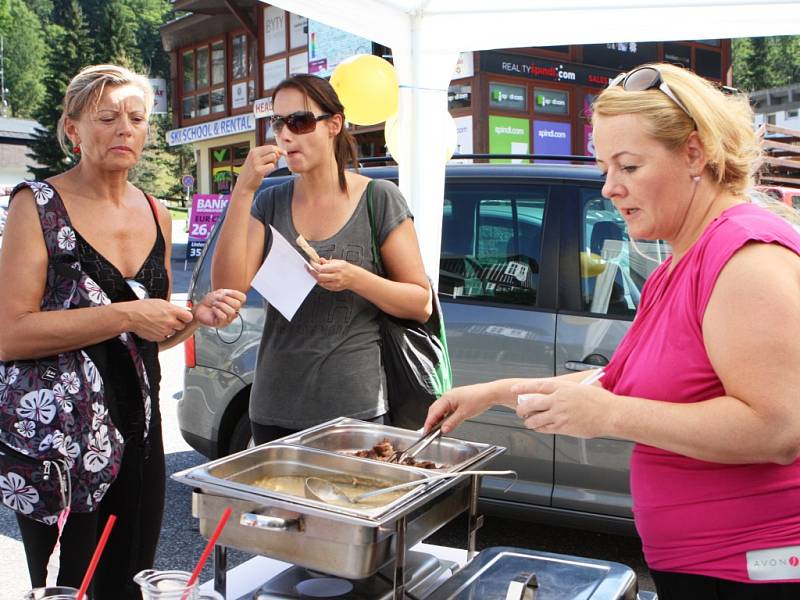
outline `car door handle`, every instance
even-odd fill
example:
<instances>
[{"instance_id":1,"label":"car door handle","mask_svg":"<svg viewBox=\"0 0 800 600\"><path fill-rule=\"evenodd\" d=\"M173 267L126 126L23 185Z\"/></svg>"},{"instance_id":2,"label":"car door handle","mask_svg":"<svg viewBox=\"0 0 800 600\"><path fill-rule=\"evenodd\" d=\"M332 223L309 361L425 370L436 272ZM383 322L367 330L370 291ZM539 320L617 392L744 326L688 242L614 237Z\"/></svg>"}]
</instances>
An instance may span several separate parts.
<instances>
[{"instance_id":1,"label":"car door handle","mask_svg":"<svg viewBox=\"0 0 800 600\"><path fill-rule=\"evenodd\" d=\"M593 355L584 361L569 361L565 362L564 367L566 370L573 371L584 371L601 368L608 364L609 360L601 355Z\"/></svg>"}]
</instances>

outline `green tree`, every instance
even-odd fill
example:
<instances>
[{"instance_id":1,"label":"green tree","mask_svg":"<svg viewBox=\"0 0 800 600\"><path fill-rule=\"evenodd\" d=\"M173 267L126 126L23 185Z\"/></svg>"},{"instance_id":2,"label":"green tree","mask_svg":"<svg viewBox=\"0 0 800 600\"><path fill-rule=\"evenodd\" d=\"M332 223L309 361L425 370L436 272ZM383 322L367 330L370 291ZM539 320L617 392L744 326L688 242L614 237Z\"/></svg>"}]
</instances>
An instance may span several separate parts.
<instances>
[{"instance_id":1,"label":"green tree","mask_svg":"<svg viewBox=\"0 0 800 600\"><path fill-rule=\"evenodd\" d=\"M27 0L26 3L29 9L37 15L42 26L49 25L53 11L53 0Z\"/></svg>"},{"instance_id":2,"label":"green tree","mask_svg":"<svg viewBox=\"0 0 800 600\"><path fill-rule=\"evenodd\" d=\"M57 139L57 124L63 108L63 99L66 88L71 78L83 67L91 64L92 50L82 10L77 0L61 0L54 3L54 22L48 26L48 38L51 43L47 63L47 73L44 79L44 99L34 116L42 127L36 133L30 145L32 152L28 156L42 166L29 169L37 179L43 179L64 171L75 163L75 158L65 158Z\"/></svg>"},{"instance_id":3,"label":"green tree","mask_svg":"<svg viewBox=\"0 0 800 600\"><path fill-rule=\"evenodd\" d=\"M144 71L152 77L168 77L170 70L169 55L163 50L159 27L176 17L171 1L163 0L124 0L132 13L135 26L135 37L139 52L138 56Z\"/></svg>"},{"instance_id":4,"label":"green tree","mask_svg":"<svg viewBox=\"0 0 800 600\"><path fill-rule=\"evenodd\" d=\"M135 22L133 13L126 0L80 0L81 5L93 44L94 62L116 64L129 67L138 70L142 67L135 36Z\"/></svg>"},{"instance_id":5,"label":"green tree","mask_svg":"<svg viewBox=\"0 0 800 600\"><path fill-rule=\"evenodd\" d=\"M32 116L42 99L44 92L45 59L46 49L44 31L36 14L29 9L23 0L1 0L0 5L0 35L3 39L5 85L8 90L7 100L13 116L28 118Z\"/></svg>"},{"instance_id":6,"label":"green tree","mask_svg":"<svg viewBox=\"0 0 800 600\"><path fill-rule=\"evenodd\" d=\"M800 36L776 36L774 37L748 38L734 39L732 45L733 84L744 91L751 91L787 85L800 80Z\"/></svg>"}]
</instances>

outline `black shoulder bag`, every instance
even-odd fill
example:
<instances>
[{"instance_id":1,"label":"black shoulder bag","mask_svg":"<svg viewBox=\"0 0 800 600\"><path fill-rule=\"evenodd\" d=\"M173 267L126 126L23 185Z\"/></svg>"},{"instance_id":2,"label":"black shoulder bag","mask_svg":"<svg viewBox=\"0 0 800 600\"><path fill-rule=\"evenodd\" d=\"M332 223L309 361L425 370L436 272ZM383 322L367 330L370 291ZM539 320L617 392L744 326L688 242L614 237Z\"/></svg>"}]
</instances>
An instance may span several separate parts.
<instances>
[{"instance_id":1,"label":"black shoulder bag","mask_svg":"<svg viewBox=\"0 0 800 600\"><path fill-rule=\"evenodd\" d=\"M443 317L437 294L432 291L432 315L425 324L412 320L402 319L383 313L380 326L382 350L381 354L387 382L387 394L392 425L416 430L423 425L430 404L452 387L452 371L448 351ZM373 261L380 275L386 278L376 234L373 201L373 180L367 185L367 206L371 231Z\"/></svg>"}]
</instances>

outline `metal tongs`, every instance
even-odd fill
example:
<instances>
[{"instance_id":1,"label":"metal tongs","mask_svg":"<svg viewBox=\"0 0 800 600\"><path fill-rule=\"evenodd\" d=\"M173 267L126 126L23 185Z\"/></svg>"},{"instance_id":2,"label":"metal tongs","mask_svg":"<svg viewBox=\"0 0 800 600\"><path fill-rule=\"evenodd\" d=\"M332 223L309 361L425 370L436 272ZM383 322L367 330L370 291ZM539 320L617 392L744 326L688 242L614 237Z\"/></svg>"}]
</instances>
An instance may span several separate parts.
<instances>
[{"instance_id":1,"label":"metal tongs","mask_svg":"<svg viewBox=\"0 0 800 600\"><path fill-rule=\"evenodd\" d=\"M393 463L402 464L408 459L412 459L441 435L441 429L444 419L442 419L426 434L413 443L404 450L395 450L386 462Z\"/></svg>"}]
</instances>

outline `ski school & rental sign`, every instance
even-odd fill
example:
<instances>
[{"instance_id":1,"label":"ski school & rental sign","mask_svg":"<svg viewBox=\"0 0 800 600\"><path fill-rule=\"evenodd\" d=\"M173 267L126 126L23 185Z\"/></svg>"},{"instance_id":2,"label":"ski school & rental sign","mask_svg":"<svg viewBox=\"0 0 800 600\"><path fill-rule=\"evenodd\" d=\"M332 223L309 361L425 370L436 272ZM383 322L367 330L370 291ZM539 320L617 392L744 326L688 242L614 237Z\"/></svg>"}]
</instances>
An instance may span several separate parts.
<instances>
[{"instance_id":1,"label":"ski school & rental sign","mask_svg":"<svg viewBox=\"0 0 800 600\"><path fill-rule=\"evenodd\" d=\"M175 146L255 130L255 117L251 114L244 114L190 126L166 132L168 146Z\"/></svg>"}]
</instances>

